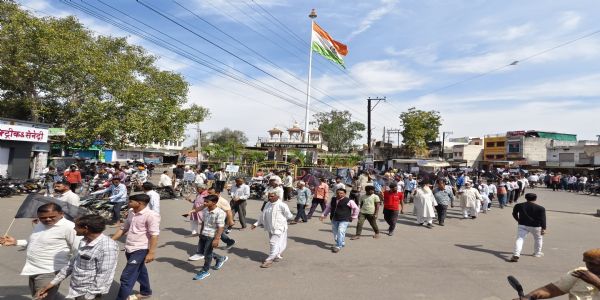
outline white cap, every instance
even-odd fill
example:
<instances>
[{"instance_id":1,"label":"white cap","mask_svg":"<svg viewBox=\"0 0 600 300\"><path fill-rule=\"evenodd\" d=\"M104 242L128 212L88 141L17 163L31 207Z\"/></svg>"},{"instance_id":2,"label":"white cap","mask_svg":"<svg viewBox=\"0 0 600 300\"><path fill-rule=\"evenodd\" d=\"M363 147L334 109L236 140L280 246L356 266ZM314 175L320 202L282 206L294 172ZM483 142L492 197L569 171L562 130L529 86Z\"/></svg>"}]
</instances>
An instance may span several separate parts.
<instances>
[{"instance_id":1,"label":"white cap","mask_svg":"<svg viewBox=\"0 0 600 300\"><path fill-rule=\"evenodd\" d=\"M282 182L281 178L280 177L276 175L273 175L269 177L269 181L274 180L275 180L277 184L281 184Z\"/></svg>"}]
</instances>

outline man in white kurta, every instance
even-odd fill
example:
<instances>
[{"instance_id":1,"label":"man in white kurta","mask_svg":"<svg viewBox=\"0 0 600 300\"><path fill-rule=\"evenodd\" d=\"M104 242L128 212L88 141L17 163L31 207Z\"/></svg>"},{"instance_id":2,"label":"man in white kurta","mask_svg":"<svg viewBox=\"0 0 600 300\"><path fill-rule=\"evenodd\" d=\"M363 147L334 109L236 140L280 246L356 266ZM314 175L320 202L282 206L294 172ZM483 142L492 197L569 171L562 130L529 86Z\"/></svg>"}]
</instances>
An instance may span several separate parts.
<instances>
[{"instance_id":1,"label":"man in white kurta","mask_svg":"<svg viewBox=\"0 0 600 300\"><path fill-rule=\"evenodd\" d=\"M435 216L435 211L434 206L437 206L437 203L430 188L428 184L424 184L423 186L418 188L414 197L414 213L417 219L417 223L427 227L432 228L433 220Z\"/></svg>"},{"instance_id":2,"label":"man in white kurta","mask_svg":"<svg viewBox=\"0 0 600 300\"><path fill-rule=\"evenodd\" d=\"M469 216L473 219L477 218L479 208L481 204L482 199L483 199L481 195L477 189L473 188L471 181L466 182L464 187L459 193L459 197L462 210L463 214L463 218L468 218Z\"/></svg>"},{"instance_id":3,"label":"man in white kurta","mask_svg":"<svg viewBox=\"0 0 600 300\"><path fill-rule=\"evenodd\" d=\"M251 225L253 229L262 224L269 235L270 252L268 257L261 266L261 268L269 268L273 262L276 262L282 259L281 255L287 246L287 238L288 220L294 218L287 204L283 203L277 192L269 192L267 196L268 197L268 201L258 218L255 224Z\"/></svg>"}]
</instances>

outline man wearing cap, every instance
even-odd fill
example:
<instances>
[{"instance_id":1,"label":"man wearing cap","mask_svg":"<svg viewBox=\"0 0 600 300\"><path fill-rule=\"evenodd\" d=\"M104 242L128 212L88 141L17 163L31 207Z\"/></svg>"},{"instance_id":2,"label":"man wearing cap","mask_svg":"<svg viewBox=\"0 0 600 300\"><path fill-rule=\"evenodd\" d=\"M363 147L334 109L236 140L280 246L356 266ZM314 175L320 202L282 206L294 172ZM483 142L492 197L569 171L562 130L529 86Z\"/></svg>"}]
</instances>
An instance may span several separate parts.
<instances>
[{"instance_id":1,"label":"man wearing cap","mask_svg":"<svg viewBox=\"0 0 600 300\"><path fill-rule=\"evenodd\" d=\"M471 218L473 219L477 218L479 206L482 199L481 195L477 189L473 188L471 181L465 181L463 190L459 190L459 196L461 207L463 214L463 219Z\"/></svg>"},{"instance_id":2,"label":"man wearing cap","mask_svg":"<svg viewBox=\"0 0 600 300\"><path fill-rule=\"evenodd\" d=\"M586 267L577 268L569 272L557 281L546 285L535 290L520 299L547 299L557 297L568 294L570 300L588 299L593 300L600 299L600 248L589 250L583 253L583 257Z\"/></svg>"},{"instance_id":3,"label":"man wearing cap","mask_svg":"<svg viewBox=\"0 0 600 300\"><path fill-rule=\"evenodd\" d=\"M546 231L546 217L545 208L536 203L537 195L533 193L528 193L524 196L527 202L517 204L514 206L512 214L514 219L519 223L518 227L517 238L515 244L514 252L510 262L518 262L522 250L524 239L530 232L534 238L534 257L542 257L543 255L542 251L543 237Z\"/></svg>"}]
</instances>

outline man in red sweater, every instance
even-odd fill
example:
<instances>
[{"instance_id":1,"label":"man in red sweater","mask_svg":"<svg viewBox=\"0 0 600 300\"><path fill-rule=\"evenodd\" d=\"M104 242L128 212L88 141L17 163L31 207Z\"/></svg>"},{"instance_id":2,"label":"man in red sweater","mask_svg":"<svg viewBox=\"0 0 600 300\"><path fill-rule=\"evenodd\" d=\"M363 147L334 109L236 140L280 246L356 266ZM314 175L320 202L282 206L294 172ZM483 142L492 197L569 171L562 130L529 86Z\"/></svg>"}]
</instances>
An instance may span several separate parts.
<instances>
[{"instance_id":1,"label":"man in red sweater","mask_svg":"<svg viewBox=\"0 0 600 300\"><path fill-rule=\"evenodd\" d=\"M64 176L67 182L69 182L70 188L72 192L76 193L76 190L78 186L82 181L81 174L79 170L77 169L76 165L71 165L69 169L70 170L68 170L64 172Z\"/></svg>"},{"instance_id":2,"label":"man in red sweater","mask_svg":"<svg viewBox=\"0 0 600 300\"><path fill-rule=\"evenodd\" d=\"M402 209L402 205L404 197L403 193L398 191L396 181L389 184L390 189L384 192L384 206L383 213L385 221L389 224L388 236L392 236L397 222L399 213Z\"/></svg>"}]
</instances>

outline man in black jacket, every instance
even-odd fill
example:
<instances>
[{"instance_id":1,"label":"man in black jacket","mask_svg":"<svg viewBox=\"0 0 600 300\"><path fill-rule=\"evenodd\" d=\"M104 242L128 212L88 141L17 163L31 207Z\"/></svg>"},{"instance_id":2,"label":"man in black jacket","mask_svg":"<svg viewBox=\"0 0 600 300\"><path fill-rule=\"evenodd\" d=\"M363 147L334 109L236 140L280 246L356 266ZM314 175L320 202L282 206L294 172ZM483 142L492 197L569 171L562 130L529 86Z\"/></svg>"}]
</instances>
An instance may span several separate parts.
<instances>
[{"instance_id":1,"label":"man in black jacket","mask_svg":"<svg viewBox=\"0 0 600 300\"><path fill-rule=\"evenodd\" d=\"M543 255L542 250L543 236L546 232L546 217L545 208L536 203L537 195L533 193L528 193L524 196L527 202L517 204L514 206L512 214L514 219L518 222L518 232L513 255L510 261L513 262L517 262L520 256L524 240L528 233L532 234L534 238L534 257L542 257Z\"/></svg>"}]
</instances>

